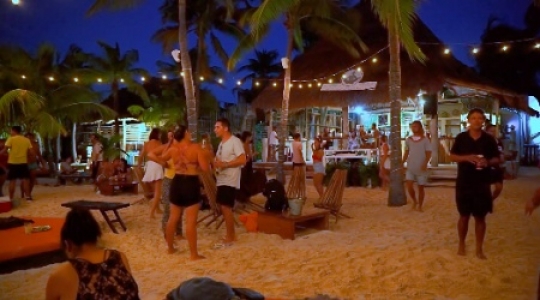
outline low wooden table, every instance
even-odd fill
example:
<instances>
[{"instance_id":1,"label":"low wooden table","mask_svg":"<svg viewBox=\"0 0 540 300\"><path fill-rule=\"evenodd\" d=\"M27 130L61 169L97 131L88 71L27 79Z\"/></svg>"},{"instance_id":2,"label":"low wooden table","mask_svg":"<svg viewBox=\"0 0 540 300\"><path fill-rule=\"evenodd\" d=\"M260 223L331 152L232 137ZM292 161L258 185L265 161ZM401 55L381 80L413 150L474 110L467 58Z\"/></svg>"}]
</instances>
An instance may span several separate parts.
<instances>
[{"instance_id":1,"label":"low wooden table","mask_svg":"<svg viewBox=\"0 0 540 300\"><path fill-rule=\"evenodd\" d=\"M258 212L258 231L269 234L279 234L282 238L294 240L296 227L299 226L321 230L325 230L329 228L329 220L330 212L326 210L314 208L304 208L301 216L289 216L291 215L272 212Z\"/></svg>"},{"instance_id":2,"label":"low wooden table","mask_svg":"<svg viewBox=\"0 0 540 300\"><path fill-rule=\"evenodd\" d=\"M117 187L121 190L129 193L138 194L138 182L134 181L112 181L108 181L99 183L98 187L102 195L105 195L110 196L114 195L115 187Z\"/></svg>"},{"instance_id":3,"label":"low wooden table","mask_svg":"<svg viewBox=\"0 0 540 300\"><path fill-rule=\"evenodd\" d=\"M130 206L130 203L108 202L98 201L78 200L76 201L68 202L61 204L64 208L65 207L76 209L95 210L99 210L105 220L112 231L116 234L118 234L117 230L113 225L113 223L118 222L125 232L127 229L120 216L117 210ZM108 211L112 211L116 218L111 220L107 214Z\"/></svg>"}]
</instances>

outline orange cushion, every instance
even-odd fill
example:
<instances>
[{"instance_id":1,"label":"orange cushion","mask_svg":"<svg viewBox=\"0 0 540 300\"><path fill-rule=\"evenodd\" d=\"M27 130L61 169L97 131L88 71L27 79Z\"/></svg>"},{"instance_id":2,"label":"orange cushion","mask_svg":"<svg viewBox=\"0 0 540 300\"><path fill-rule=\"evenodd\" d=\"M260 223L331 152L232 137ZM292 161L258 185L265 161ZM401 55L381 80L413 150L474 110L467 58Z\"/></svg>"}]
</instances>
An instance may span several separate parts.
<instances>
[{"instance_id":1,"label":"orange cushion","mask_svg":"<svg viewBox=\"0 0 540 300\"><path fill-rule=\"evenodd\" d=\"M53 251L61 249L60 232L65 220L64 218L46 218L24 217L26 219L30 219L34 221L33 226L38 226L47 225L52 226L50 230L43 232L28 234L25 233L24 227L18 227L5 230L0 230L0 241L2 241L2 247L0 247L0 261L4 261L16 258L26 257L36 254Z\"/></svg>"}]
</instances>

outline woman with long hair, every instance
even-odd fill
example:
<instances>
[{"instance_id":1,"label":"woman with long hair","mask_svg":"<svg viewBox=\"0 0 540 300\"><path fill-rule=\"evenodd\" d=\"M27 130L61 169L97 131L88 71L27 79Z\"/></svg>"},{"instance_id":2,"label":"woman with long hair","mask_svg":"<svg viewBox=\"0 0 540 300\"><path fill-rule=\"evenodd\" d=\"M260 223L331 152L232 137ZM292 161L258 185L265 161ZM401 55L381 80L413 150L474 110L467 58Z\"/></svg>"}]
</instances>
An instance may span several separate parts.
<instances>
[{"instance_id":1,"label":"woman with long hair","mask_svg":"<svg viewBox=\"0 0 540 300\"><path fill-rule=\"evenodd\" d=\"M161 191L163 175L163 167L157 163L149 159L148 159L146 163L146 167L144 175L142 181L151 184L153 188L154 195L152 202L150 215L153 219L155 212L162 213L159 205L161 197ZM158 148L162 145L160 138L160 130L157 128L153 128L149 136L149 141L145 143L141 152L138 159L138 167L142 167L142 163L149 153Z\"/></svg>"},{"instance_id":2,"label":"woman with long hair","mask_svg":"<svg viewBox=\"0 0 540 300\"><path fill-rule=\"evenodd\" d=\"M174 245L174 235L177 224L184 210L186 213L186 237L189 245L191 260L204 259L206 257L199 255L197 248L197 232L196 228L198 213L200 206L200 197L201 193L200 188L199 173L209 171L209 164L206 154L198 143L191 143L191 135L185 126L179 126L174 135L174 145L167 150L159 159L161 164L165 166L170 159L172 159L175 167L175 174L171 183L170 194L171 210L166 229L165 235L168 247L168 253L172 253L176 252Z\"/></svg>"},{"instance_id":3,"label":"woman with long hair","mask_svg":"<svg viewBox=\"0 0 540 300\"><path fill-rule=\"evenodd\" d=\"M323 196L324 191L323 182L325 174L325 168L322 160L324 155L324 150L321 144L321 140L319 138L315 138L313 144L311 145L312 149L313 169L314 172L313 177L313 182L316 189L319 195L319 198Z\"/></svg>"},{"instance_id":4,"label":"woman with long hair","mask_svg":"<svg viewBox=\"0 0 540 300\"><path fill-rule=\"evenodd\" d=\"M390 177L389 179L390 167L390 153L386 135L381 135L379 140L380 144L379 155L379 176L381 179L381 187L384 191L389 187Z\"/></svg>"},{"instance_id":5,"label":"woman with long hair","mask_svg":"<svg viewBox=\"0 0 540 300\"><path fill-rule=\"evenodd\" d=\"M68 261L60 265L49 277L46 288L46 300L69 299L139 299L137 284L131 273L127 257L121 252L115 250L105 249L97 245L101 234L100 227L92 215L88 210L80 210L74 209L67 213L64 225L61 230L61 242L68 257Z\"/></svg>"}]
</instances>

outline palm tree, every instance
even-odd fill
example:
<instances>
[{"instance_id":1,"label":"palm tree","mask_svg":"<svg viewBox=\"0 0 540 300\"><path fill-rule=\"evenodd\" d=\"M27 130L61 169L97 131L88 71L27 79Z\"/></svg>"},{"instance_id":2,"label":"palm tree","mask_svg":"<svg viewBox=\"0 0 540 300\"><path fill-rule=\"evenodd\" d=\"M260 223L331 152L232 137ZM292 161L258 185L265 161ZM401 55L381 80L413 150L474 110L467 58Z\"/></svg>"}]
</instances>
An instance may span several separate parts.
<instances>
[{"instance_id":1,"label":"palm tree","mask_svg":"<svg viewBox=\"0 0 540 300\"><path fill-rule=\"evenodd\" d=\"M118 91L123 84L129 91L139 96L144 100L148 100L148 96L145 90L141 84L137 82L135 78L139 78L142 76L147 76L147 72L140 68L133 67L139 60L138 50L128 50L123 55L117 42L114 47L102 42L98 42L99 46L104 50L104 57L92 56L90 59L90 64L99 81L110 85L113 98L113 109L117 114L115 117L115 126L114 133L119 135L119 127L118 114L119 110Z\"/></svg>"},{"instance_id":2,"label":"palm tree","mask_svg":"<svg viewBox=\"0 0 540 300\"><path fill-rule=\"evenodd\" d=\"M255 49L255 58L250 58L246 64L238 67L237 72L250 72L240 80L245 81L248 79L264 79L273 78L279 75L282 69L282 67L278 60L277 61L279 53L275 50L268 51L264 49L260 51Z\"/></svg>"},{"instance_id":3,"label":"palm tree","mask_svg":"<svg viewBox=\"0 0 540 300\"><path fill-rule=\"evenodd\" d=\"M412 29L415 18L416 0L372 0L372 4L374 11L378 14L379 18L388 31L388 36L390 56L389 73L389 96L391 104L391 125L390 146L391 152L390 159L391 163L390 188L388 202L388 206L401 206L406 204L406 196L403 185L401 139L401 77L400 54L401 46L403 46L411 59L415 59L421 61L425 60L425 56L415 42Z\"/></svg>"},{"instance_id":4,"label":"palm tree","mask_svg":"<svg viewBox=\"0 0 540 300\"><path fill-rule=\"evenodd\" d=\"M242 40L239 46L232 54L228 65L229 69L233 68L243 53L249 49L253 48L267 32L270 24L275 21L284 19L284 23L287 34L286 41L286 55L284 59L285 72L284 77L284 85L281 118L278 135L280 139L279 148L279 156L277 170L277 180L284 182L283 166L285 158L283 148L287 132L288 114L291 77L291 66L292 52L295 45L301 51L303 50L302 27L304 26L316 34L332 41L346 49L354 56L359 56L357 47L362 45L356 33L347 25L343 21L347 19L340 7L333 0L264 0L259 7L247 16L250 22L251 34Z\"/></svg>"}]
</instances>

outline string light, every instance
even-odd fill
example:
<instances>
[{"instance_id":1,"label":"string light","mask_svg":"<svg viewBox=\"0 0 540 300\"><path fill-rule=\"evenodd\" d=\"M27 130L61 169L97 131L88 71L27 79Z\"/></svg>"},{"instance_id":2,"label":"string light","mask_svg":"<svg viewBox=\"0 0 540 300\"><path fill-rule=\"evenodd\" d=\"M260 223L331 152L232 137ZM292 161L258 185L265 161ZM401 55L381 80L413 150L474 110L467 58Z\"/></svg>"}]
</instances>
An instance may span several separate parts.
<instances>
[{"instance_id":1,"label":"string light","mask_svg":"<svg viewBox=\"0 0 540 300\"><path fill-rule=\"evenodd\" d=\"M275 83L274 81L273 86L276 87L277 85L276 81Z\"/></svg>"},{"instance_id":2,"label":"string light","mask_svg":"<svg viewBox=\"0 0 540 300\"><path fill-rule=\"evenodd\" d=\"M320 81L318 84L317 82L317 86L320 87L321 85Z\"/></svg>"},{"instance_id":3,"label":"string light","mask_svg":"<svg viewBox=\"0 0 540 300\"><path fill-rule=\"evenodd\" d=\"M444 51L444 54L448 55L450 53L450 49L448 48L447 47Z\"/></svg>"},{"instance_id":4,"label":"string light","mask_svg":"<svg viewBox=\"0 0 540 300\"><path fill-rule=\"evenodd\" d=\"M302 84L299 84L299 88L302 89Z\"/></svg>"},{"instance_id":5,"label":"string light","mask_svg":"<svg viewBox=\"0 0 540 300\"><path fill-rule=\"evenodd\" d=\"M258 81L256 81L255 84L257 86L259 86L260 85Z\"/></svg>"},{"instance_id":6,"label":"string light","mask_svg":"<svg viewBox=\"0 0 540 300\"><path fill-rule=\"evenodd\" d=\"M103 81L101 80L103 79L99 78L96 80L101 83Z\"/></svg>"},{"instance_id":7,"label":"string light","mask_svg":"<svg viewBox=\"0 0 540 300\"><path fill-rule=\"evenodd\" d=\"M179 74L183 77L184 77L184 73L183 71Z\"/></svg>"},{"instance_id":8,"label":"string light","mask_svg":"<svg viewBox=\"0 0 540 300\"><path fill-rule=\"evenodd\" d=\"M26 76L25 75L21 75L21 76L22 79L26 79Z\"/></svg>"},{"instance_id":9,"label":"string light","mask_svg":"<svg viewBox=\"0 0 540 300\"><path fill-rule=\"evenodd\" d=\"M362 71L361 67L358 67L356 70L359 72L361 72Z\"/></svg>"},{"instance_id":10,"label":"string light","mask_svg":"<svg viewBox=\"0 0 540 300\"><path fill-rule=\"evenodd\" d=\"M540 49L540 43L536 43L534 47L536 49Z\"/></svg>"},{"instance_id":11,"label":"string light","mask_svg":"<svg viewBox=\"0 0 540 300\"><path fill-rule=\"evenodd\" d=\"M373 58L372 61L372 63L375 63L379 60L377 58Z\"/></svg>"},{"instance_id":12,"label":"string light","mask_svg":"<svg viewBox=\"0 0 540 300\"><path fill-rule=\"evenodd\" d=\"M311 88L312 86L312 84L310 82L308 85L308 88Z\"/></svg>"},{"instance_id":13,"label":"string light","mask_svg":"<svg viewBox=\"0 0 540 300\"><path fill-rule=\"evenodd\" d=\"M328 83L332 83L333 81L333 79L331 77L328 81Z\"/></svg>"},{"instance_id":14,"label":"string light","mask_svg":"<svg viewBox=\"0 0 540 300\"><path fill-rule=\"evenodd\" d=\"M122 78L121 77L120 82L124 83L124 79Z\"/></svg>"},{"instance_id":15,"label":"string light","mask_svg":"<svg viewBox=\"0 0 540 300\"><path fill-rule=\"evenodd\" d=\"M223 83L223 79L219 78L218 81L219 84L222 84Z\"/></svg>"},{"instance_id":16,"label":"string light","mask_svg":"<svg viewBox=\"0 0 540 300\"><path fill-rule=\"evenodd\" d=\"M472 53L475 54L477 54L479 51L479 49L475 47L475 48L472 49Z\"/></svg>"},{"instance_id":17,"label":"string light","mask_svg":"<svg viewBox=\"0 0 540 300\"><path fill-rule=\"evenodd\" d=\"M200 76L200 81L204 81L204 77L202 76Z\"/></svg>"},{"instance_id":18,"label":"string light","mask_svg":"<svg viewBox=\"0 0 540 300\"><path fill-rule=\"evenodd\" d=\"M50 76L49 79L49 81L54 81L54 77Z\"/></svg>"},{"instance_id":19,"label":"string light","mask_svg":"<svg viewBox=\"0 0 540 300\"><path fill-rule=\"evenodd\" d=\"M241 81L237 81L237 85L240 86L242 84Z\"/></svg>"},{"instance_id":20,"label":"string light","mask_svg":"<svg viewBox=\"0 0 540 300\"><path fill-rule=\"evenodd\" d=\"M162 75L162 79L166 80L167 78L167 76L166 75Z\"/></svg>"},{"instance_id":21,"label":"string light","mask_svg":"<svg viewBox=\"0 0 540 300\"><path fill-rule=\"evenodd\" d=\"M504 52L508 50L509 47L506 45L505 44L502 48L501 47L502 51L504 51Z\"/></svg>"},{"instance_id":22,"label":"string light","mask_svg":"<svg viewBox=\"0 0 540 300\"><path fill-rule=\"evenodd\" d=\"M74 82L78 82L79 81L77 77L76 76L73 80Z\"/></svg>"},{"instance_id":23,"label":"string light","mask_svg":"<svg viewBox=\"0 0 540 300\"><path fill-rule=\"evenodd\" d=\"M145 81L145 77L141 77L141 81L145 82L143 81Z\"/></svg>"}]
</instances>

